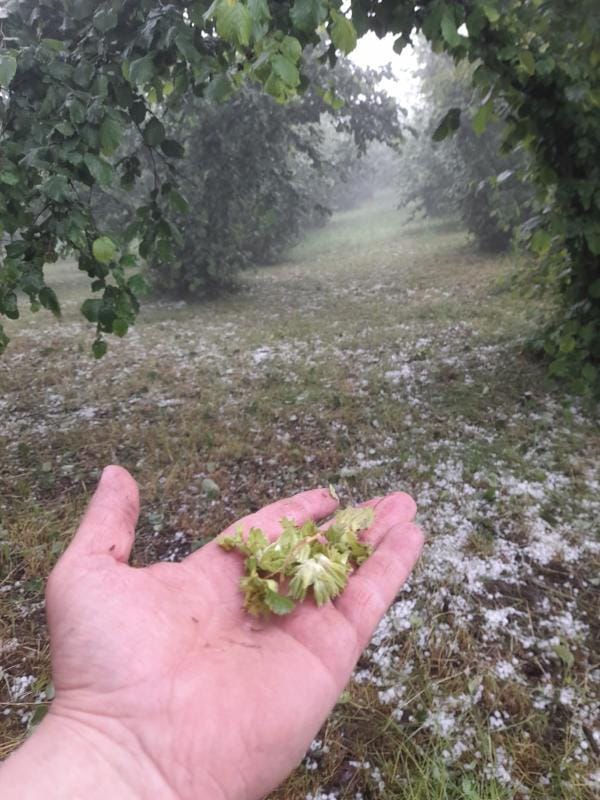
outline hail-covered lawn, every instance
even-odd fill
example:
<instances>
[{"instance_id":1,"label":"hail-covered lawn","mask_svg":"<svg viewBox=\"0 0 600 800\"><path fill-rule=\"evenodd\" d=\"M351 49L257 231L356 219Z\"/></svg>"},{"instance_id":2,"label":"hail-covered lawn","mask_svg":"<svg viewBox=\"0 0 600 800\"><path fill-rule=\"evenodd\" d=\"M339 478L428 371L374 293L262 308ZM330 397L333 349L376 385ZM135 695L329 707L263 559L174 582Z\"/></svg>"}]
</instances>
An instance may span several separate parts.
<instances>
[{"instance_id":1,"label":"hail-covered lawn","mask_svg":"<svg viewBox=\"0 0 600 800\"><path fill-rule=\"evenodd\" d=\"M158 558L178 560L241 515L286 494L332 482L346 502L400 489L413 493L428 540L421 564L380 625L351 682L300 767L273 799L506 800L510 798L593 798L599 786L598 533L600 526L600 437L597 412L547 382L543 367L523 355L524 341L536 330L538 307L509 288L511 258L481 257L452 224L403 222L399 214L383 201L336 217L327 227L310 235L283 263L245 277L245 290L212 304L147 303L140 322L124 340L111 340L109 354L98 363L88 354L93 332L77 315L84 285L68 264L54 267L54 283L67 299L62 325L40 314L11 325L12 344L0 363L0 456L0 692L3 754L16 745L39 716L50 691L47 637L43 617L43 581L73 530L103 464L117 461L130 469L140 483L143 504L134 559L140 565Z\"/></svg>"}]
</instances>

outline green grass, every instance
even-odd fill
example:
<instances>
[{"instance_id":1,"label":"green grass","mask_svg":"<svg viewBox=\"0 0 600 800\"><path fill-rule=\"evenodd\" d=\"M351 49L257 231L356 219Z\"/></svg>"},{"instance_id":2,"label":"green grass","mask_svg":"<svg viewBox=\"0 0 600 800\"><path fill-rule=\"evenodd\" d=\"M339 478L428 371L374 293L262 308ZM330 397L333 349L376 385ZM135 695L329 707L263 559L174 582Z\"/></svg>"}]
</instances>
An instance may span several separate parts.
<instances>
[{"instance_id":1,"label":"green grass","mask_svg":"<svg viewBox=\"0 0 600 800\"><path fill-rule=\"evenodd\" d=\"M586 737L593 724L594 574L596 556L587 545L597 524L600 438L597 415L548 381L543 365L526 358L522 347L544 308L507 289L514 266L512 258L480 256L452 221L407 221L385 195L363 208L336 215L328 226L310 233L283 263L245 275L240 292L209 304L147 304L131 336L110 342L109 355L98 363L89 354L94 331L78 315L86 280L66 261L50 267L51 283L67 301L61 325L41 312L10 324L11 345L0 365L4 425L0 437L0 607L3 677L2 753L7 753L26 734L27 712L41 710L50 671L42 605L42 582L71 536L103 464L117 461L131 470L140 484L143 503L133 563L146 564L157 558L178 558L246 512L297 490L334 481L345 501L403 488L414 493L429 540L421 566L399 603L411 602L410 620L375 640L319 737L328 747L298 769L272 800L303 800L308 793L333 792L342 799L384 797L393 800L518 800L591 800L594 749ZM32 687L18 699L11 690L15 677L32 675ZM200 484L207 475L222 489L217 501L204 496ZM505 624L490 628L489 615L504 608L516 611ZM455 720L446 733L431 728L430 716ZM390 703L378 696L398 683L404 694ZM507 713L506 726L494 728L489 715ZM498 677L498 665L514 661L514 673ZM551 548L548 562L537 551Z\"/></svg>"}]
</instances>

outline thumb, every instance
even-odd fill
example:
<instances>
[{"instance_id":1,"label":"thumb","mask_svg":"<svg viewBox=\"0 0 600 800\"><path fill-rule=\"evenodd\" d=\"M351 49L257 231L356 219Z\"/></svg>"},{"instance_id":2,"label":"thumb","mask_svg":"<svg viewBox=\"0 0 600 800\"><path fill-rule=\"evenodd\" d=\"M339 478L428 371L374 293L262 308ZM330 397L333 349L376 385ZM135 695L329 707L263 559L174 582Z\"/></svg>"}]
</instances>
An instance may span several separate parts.
<instances>
[{"instance_id":1,"label":"thumb","mask_svg":"<svg viewBox=\"0 0 600 800\"><path fill-rule=\"evenodd\" d=\"M104 469L98 486L90 502L83 519L67 551L69 555L86 556L104 554L112 555L115 560L126 563L130 555L135 536L135 527L139 514L139 496L137 484L128 471L119 466L109 466Z\"/></svg>"}]
</instances>

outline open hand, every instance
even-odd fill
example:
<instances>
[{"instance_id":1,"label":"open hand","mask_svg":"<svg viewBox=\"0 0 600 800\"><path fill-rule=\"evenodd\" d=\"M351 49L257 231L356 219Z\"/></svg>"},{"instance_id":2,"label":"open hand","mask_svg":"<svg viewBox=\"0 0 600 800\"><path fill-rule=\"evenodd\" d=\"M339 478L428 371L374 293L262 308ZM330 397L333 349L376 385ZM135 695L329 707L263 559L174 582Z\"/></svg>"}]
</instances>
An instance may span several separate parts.
<instances>
[{"instance_id":1,"label":"open hand","mask_svg":"<svg viewBox=\"0 0 600 800\"><path fill-rule=\"evenodd\" d=\"M96 754L119 770L124 796L189 800L249 800L262 797L280 783L298 764L341 693L373 631L416 562L422 546L422 533L411 523L416 509L411 497L401 493L368 502L375 509L375 523L365 536L376 547L372 556L355 572L342 596L320 608L306 600L289 617L257 620L244 612L238 586L243 559L220 549L214 540L179 563L158 563L142 569L127 566L139 510L137 484L123 468L108 466L75 537L50 576L46 595L56 698L42 727L93 743ZM269 537L277 537L283 516L299 523L329 517L338 505L326 489L315 489L265 507L230 528L259 526Z\"/></svg>"}]
</instances>

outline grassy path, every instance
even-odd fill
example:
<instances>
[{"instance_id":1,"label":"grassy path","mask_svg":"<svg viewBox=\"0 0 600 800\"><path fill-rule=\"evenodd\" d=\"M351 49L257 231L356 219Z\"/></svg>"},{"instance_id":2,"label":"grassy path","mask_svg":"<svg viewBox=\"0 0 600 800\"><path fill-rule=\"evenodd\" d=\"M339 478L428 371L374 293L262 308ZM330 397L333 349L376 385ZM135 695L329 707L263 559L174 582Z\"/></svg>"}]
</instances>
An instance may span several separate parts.
<instances>
[{"instance_id":1,"label":"grassy path","mask_svg":"<svg viewBox=\"0 0 600 800\"><path fill-rule=\"evenodd\" d=\"M62 326L41 315L11 326L13 341L0 364L0 454L0 633L2 752L11 750L44 703L48 680L48 656L42 606L43 578L68 539L103 463L116 461L129 468L140 482L143 506L135 552L136 564L158 558L179 559L238 516L273 499L318 484L334 482L346 501L402 488L415 494L420 521L430 537L420 568L380 626L351 683L304 762L273 800L332 798L415 800L591 799L600 776L598 716L597 607L598 519L600 515L600 439L597 415L546 383L543 368L522 356L523 341L535 328L535 307L505 289L510 260L485 258L470 251L464 235L448 224L400 224L397 212L382 202L338 216L326 228L312 233L284 263L246 277L246 291L208 305L148 304L138 325L124 341L111 341L108 357L97 363L87 355L93 334L77 315L83 284L59 266L54 278L68 298ZM208 477L221 487L218 499L207 496L202 483Z\"/></svg>"}]
</instances>

